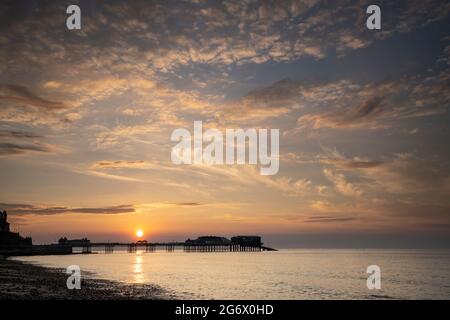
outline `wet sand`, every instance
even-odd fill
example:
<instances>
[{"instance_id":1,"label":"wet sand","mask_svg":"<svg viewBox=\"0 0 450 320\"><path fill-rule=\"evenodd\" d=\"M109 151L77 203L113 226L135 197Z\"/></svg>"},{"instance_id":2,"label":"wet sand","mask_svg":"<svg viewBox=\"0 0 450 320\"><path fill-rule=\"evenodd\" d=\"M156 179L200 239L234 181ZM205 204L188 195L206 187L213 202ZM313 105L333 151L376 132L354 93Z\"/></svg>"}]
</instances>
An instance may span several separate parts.
<instances>
[{"instance_id":1,"label":"wet sand","mask_svg":"<svg viewBox=\"0 0 450 320\"><path fill-rule=\"evenodd\" d=\"M0 259L0 299L39 300L60 299L67 300L148 300L171 299L177 298L174 295L157 286L146 284L127 284L105 280L95 279L90 275L84 274L81 281L81 290L71 290L67 289L66 283L68 275L65 274L65 270L46 268L7 259Z\"/></svg>"}]
</instances>

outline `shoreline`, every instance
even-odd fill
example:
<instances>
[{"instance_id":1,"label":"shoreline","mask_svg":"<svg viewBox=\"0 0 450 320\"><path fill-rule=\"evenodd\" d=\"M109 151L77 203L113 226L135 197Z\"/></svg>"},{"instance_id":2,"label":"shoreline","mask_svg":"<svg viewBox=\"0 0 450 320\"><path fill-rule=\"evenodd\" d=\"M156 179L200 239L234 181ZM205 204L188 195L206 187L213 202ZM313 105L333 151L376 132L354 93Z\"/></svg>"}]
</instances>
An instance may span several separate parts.
<instances>
[{"instance_id":1,"label":"shoreline","mask_svg":"<svg viewBox=\"0 0 450 320\"><path fill-rule=\"evenodd\" d=\"M113 281L94 278L90 275L81 278L81 289L77 290L70 290L66 288L67 275L63 269L51 268L44 267L13 260L0 258L0 300L8 299L13 300L159 300L176 299L175 295L158 286L149 284L129 284Z\"/></svg>"}]
</instances>

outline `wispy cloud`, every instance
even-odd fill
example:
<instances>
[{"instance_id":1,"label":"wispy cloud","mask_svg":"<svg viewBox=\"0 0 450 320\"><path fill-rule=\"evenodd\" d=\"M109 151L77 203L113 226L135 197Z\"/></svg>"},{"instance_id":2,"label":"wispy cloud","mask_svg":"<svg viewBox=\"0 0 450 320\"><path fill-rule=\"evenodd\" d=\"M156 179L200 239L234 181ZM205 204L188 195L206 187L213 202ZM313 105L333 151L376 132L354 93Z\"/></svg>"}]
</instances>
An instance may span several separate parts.
<instances>
[{"instance_id":1,"label":"wispy cloud","mask_svg":"<svg viewBox=\"0 0 450 320\"><path fill-rule=\"evenodd\" d=\"M340 96L333 101L334 105L327 106L329 111L308 113L299 117L297 121L299 128L305 128L360 129L368 129L385 128L391 126L393 122L412 118L416 118L445 113L449 98L447 93L439 89L442 85L438 83L427 82L422 78L420 83L415 79L405 79L401 82L387 82L362 86L355 85L341 88ZM431 95L431 91L436 93Z\"/></svg>"},{"instance_id":2,"label":"wispy cloud","mask_svg":"<svg viewBox=\"0 0 450 320\"><path fill-rule=\"evenodd\" d=\"M37 153L55 153L62 150L62 149L52 145L41 142L43 136L37 135L31 132L8 129L0 129L0 155L5 157L10 156L30 154Z\"/></svg>"},{"instance_id":3,"label":"wispy cloud","mask_svg":"<svg viewBox=\"0 0 450 320\"><path fill-rule=\"evenodd\" d=\"M12 130L6 130L0 129L0 138L42 138L42 136L34 134L34 133L22 131Z\"/></svg>"},{"instance_id":4,"label":"wispy cloud","mask_svg":"<svg viewBox=\"0 0 450 320\"><path fill-rule=\"evenodd\" d=\"M329 169L324 169L323 172L327 179L329 179L334 185L337 191L346 196L359 197L363 194L362 190L360 189L352 183L348 181L347 180L344 174L335 172Z\"/></svg>"},{"instance_id":5,"label":"wispy cloud","mask_svg":"<svg viewBox=\"0 0 450 320\"><path fill-rule=\"evenodd\" d=\"M27 88L25 86L8 84L0 84L0 100L10 101L10 102L23 104L45 109L50 110L54 110L66 108L66 107L63 103L49 100L41 97L35 94Z\"/></svg>"},{"instance_id":6,"label":"wispy cloud","mask_svg":"<svg viewBox=\"0 0 450 320\"><path fill-rule=\"evenodd\" d=\"M43 144L33 143L35 144L19 144L3 142L0 142L0 156L6 156L23 154L31 152L36 152L47 153L52 152L52 150L51 146Z\"/></svg>"},{"instance_id":7,"label":"wispy cloud","mask_svg":"<svg viewBox=\"0 0 450 320\"><path fill-rule=\"evenodd\" d=\"M305 222L310 223L324 223L330 222L328 223L345 222L349 222L357 220L357 218L355 217L348 217L336 216L328 215L326 216L312 216L305 219Z\"/></svg>"},{"instance_id":8,"label":"wispy cloud","mask_svg":"<svg viewBox=\"0 0 450 320\"><path fill-rule=\"evenodd\" d=\"M0 203L0 209L5 210L10 214L15 215L54 215L75 213L80 214L118 214L131 213L135 212L134 205L123 205L103 207L80 207L54 206L34 205L28 204L6 203Z\"/></svg>"}]
</instances>

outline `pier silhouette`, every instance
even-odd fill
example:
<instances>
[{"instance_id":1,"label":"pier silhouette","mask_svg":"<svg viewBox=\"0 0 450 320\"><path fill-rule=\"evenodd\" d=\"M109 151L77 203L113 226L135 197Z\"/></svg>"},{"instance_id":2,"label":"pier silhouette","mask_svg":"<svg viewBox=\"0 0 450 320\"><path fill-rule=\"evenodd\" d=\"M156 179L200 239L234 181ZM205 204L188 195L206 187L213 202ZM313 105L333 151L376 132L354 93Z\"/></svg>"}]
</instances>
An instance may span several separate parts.
<instances>
[{"instance_id":1,"label":"pier silhouette","mask_svg":"<svg viewBox=\"0 0 450 320\"><path fill-rule=\"evenodd\" d=\"M42 245L33 245L30 237L23 238L17 233L11 232L9 223L7 221L7 213L0 211L0 255L7 256L53 255L65 255L77 253L73 249L81 249L80 253L85 254L92 253L93 249L102 250L106 253L112 253L117 249L121 247L126 249L129 253L136 252L138 249L147 252L164 251L171 252L177 251L192 252L246 252L277 251L277 250L263 245L260 236L248 235L235 236L230 239L224 237L214 236L201 236L194 240L188 239L183 242L149 242L145 240L141 240L134 242L91 242L88 238L74 239L60 238L58 243Z\"/></svg>"},{"instance_id":2,"label":"pier silhouette","mask_svg":"<svg viewBox=\"0 0 450 320\"><path fill-rule=\"evenodd\" d=\"M139 249L148 252L154 252L158 250L169 252L173 252L177 250L187 252L246 252L269 251L276 251L276 249L264 246L259 236L240 236L232 237L231 240L223 237L211 236L203 236L193 240L188 239L183 242L148 242L144 240L133 242L92 242L86 238L70 240L62 237L59 241L59 245L66 248L77 249L81 249L81 253L92 253L93 247L98 251L102 250L106 253L113 253L115 249L122 248L126 248L129 253L135 252Z\"/></svg>"}]
</instances>

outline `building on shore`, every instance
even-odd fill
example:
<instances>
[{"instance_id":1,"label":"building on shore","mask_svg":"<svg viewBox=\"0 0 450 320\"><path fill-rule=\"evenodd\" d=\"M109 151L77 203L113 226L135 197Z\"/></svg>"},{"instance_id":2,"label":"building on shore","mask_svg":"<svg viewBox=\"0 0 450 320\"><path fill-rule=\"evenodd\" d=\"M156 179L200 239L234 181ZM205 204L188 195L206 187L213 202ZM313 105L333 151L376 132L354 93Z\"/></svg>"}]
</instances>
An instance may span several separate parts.
<instances>
[{"instance_id":1,"label":"building on shore","mask_svg":"<svg viewBox=\"0 0 450 320\"><path fill-rule=\"evenodd\" d=\"M78 239L68 239L65 237L63 237L58 240L58 244L60 245L73 246L79 246L81 247L90 245L90 240L86 238Z\"/></svg>"},{"instance_id":2,"label":"building on shore","mask_svg":"<svg viewBox=\"0 0 450 320\"><path fill-rule=\"evenodd\" d=\"M233 244L231 245L250 246L255 246L257 247L262 245L261 238L260 236L235 236L231 238L231 240L224 237L214 236L201 236L196 239L192 240L188 238L185 243L187 244L210 245L228 245Z\"/></svg>"},{"instance_id":3,"label":"building on shore","mask_svg":"<svg viewBox=\"0 0 450 320\"><path fill-rule=\"evenodd\" d=\"M4 212L0 212L0 248L5 249L15 249L28 248L32 246L32 239L29 237L21 237L19 233L13 232L10 231L10 225L7 220L7 215L6 211L2 211Z\"/></svg>"},{"instance_id":4,"label":"building on shore","mask_svg":"<svg viewBox=\"0 0 450 320\"><path fill-rule=\"evenodd\" d=\"M72 248L70 247L55 245L32 245L32 237L23 237L18 233L10 231L10 225L7 220L7 213L4 211L0 213L0 256L20 256L43 255L72 254Z\"/></svg>"},{"instance_id":5,"label":"building on shore","mask_svg":"<svg viewBox=\"0 0 450 320\"><path fill-rule=\"evenodd\" d=\"M234 244L242 246L245 246L258 247L262 246L261 237L259 236L236 236L231 238L231 242Z\"/></svg>"},{"instance_id":6,"label":"building on shore","mask_svg":"<svg viewBox=\"0 0 450 320\"><path fill-rule=\"evenodd\" d=\"M230 240L224 237L212 236L201 236L196 239L192 240L188 239L184 242L187 244L206 245L227 245L232 244Z\"/></svg>"}]
</instances>

